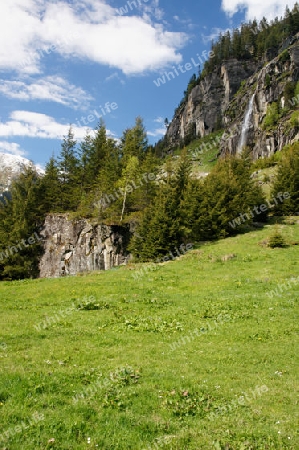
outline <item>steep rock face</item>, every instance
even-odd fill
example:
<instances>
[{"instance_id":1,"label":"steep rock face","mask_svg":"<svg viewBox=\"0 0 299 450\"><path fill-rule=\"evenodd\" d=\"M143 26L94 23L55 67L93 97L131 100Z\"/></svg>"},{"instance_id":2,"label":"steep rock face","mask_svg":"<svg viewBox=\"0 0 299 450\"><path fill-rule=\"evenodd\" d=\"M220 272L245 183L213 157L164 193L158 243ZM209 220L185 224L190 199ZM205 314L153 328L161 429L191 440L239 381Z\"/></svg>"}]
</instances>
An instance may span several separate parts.
<instances>
[{"instance_id":1,"label":"steep rock face","mask_svg":"<svg viewBox=\"0 0 299 450\"><path fill-rule=\"evenodd\" d=\"M241 151L240 143L244 119L250 103L250 99L254 96L251 114L247 130L246 145L250 147L252 151L253 158L267 157L299 138L298 129L289 126L289 114L282 118L274 129L268 130L264 130L262 126L263 121L266 115L268 106L273 102L277 102L282 110L286 105L286 100L284 96L285 85L289 82L295 82L299 80L299 38L297 37L294 44L288 50L288 56L282 57L282 55L275 58L267 64L259 71L249 78L231 102L224 112L224 119L227 129L225 136L221 143L221 154L235 154Z\"/></svg>"},{"instance_id":2,"label":"steep rock face","mask_svg":"<svg viewBox=\"0 0 299 450\"><path fill-rule=\"evenodd\" d=\"M44 227L40 235L44 238L44 254L40 261L40 277L44 278L51 277L59 277L67 275L74 275L80 272L99 270L107 270L115 266L118 266L127 262L129 255L126 250L130 235L129 230L124 227L93 224L84 219L76 220L71 220L64 213L59 215L48 215L45 220Z\"/></svg>"},{"instance_id":3,"label":"steep rock face","mask_svg":"<svg viewBox=\"0 0 299 450\"><path fill-rule=\"evenodd\" d=\"M275 56L270 52L260 61L240 61L233 59L225 62L202 80L199 85L195 86L189 95L187 102L183 103L176 111L174 117L167 130L166 141L170 149L178 146L188 137L203 137L211 133L220 126L226 130L224 137L220 145L220 154L235 154L241 151L240 145L242 129L250 100L254 93L253 105L247 130L245 143L251 148L254 159L268 156L281 149L286 145L299 139L298 129L289 125L290 116L286 115L281 118L275 129L264 130L262 126L269 105L274 102L278 102L282 110L287 102L283 95L287 82L295 82L299 80L299 32L298 35L288 39L281 48L279 56Z\"/></svg>"},{"instance_id":4,"label":"steep rock face","mask_svg":"<svg viewBox=\"0 0 299 450\"><path fill-rule=\"evenodd\" d=\"M258 64L252 61L243 62L234 59L227 61L202 80L191 92L186 103L180 106L177 110L173 119L168 128L166 135L171 146L177 146L191 131L199 137L203 137L213 131L222 118L224 112L227 108L232 98L239 88L241 82L249 77L257 70Z\"/></svg>"}]
</instances>

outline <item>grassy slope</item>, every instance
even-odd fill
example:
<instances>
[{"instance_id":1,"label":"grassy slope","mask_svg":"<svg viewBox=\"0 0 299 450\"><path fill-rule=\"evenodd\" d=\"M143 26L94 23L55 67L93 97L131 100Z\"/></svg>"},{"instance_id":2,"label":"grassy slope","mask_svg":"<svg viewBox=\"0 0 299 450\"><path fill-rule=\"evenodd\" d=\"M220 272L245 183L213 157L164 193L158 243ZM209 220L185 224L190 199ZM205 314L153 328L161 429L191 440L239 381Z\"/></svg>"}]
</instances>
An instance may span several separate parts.
<instances>
[{"instance_id":1,"label":"grassy slope","mask_svg":"<svg viewBox=\"0 0 299 450\"><path fill-rule=\"evenodd\" d=\"M6 430L30 419L35 411L44 414L44 420L13 435L6 441L0 441L0 447L11 450L60 449L219 449L299 449L298 411L298 314L299 281L274 298L266 294L289 278L298 276L298 246L272 250L258 244L270 235L271 227L267 225L264 229L214 243L205 244L176 261L163 264L136 280L132 277L141 267L131 265L111 271L70 278L0 283L1 315L0 350L0 437ZM40 331L33 327L43 320L80 303L90 296L95 297L99 310L76 310ZM289 242L299 240L299 230L297 225L280 226ZM225 262L220 259L231 252L237 256ZM85 396L74 403L73 396L85 392ZM84 391L88 386L94 389L90 395ZM174 350L170 346L183 338ZM121 368L127 368L121 373L116 371Z\"/></svg>"},{"instance_id":2,"label":"grassy slope","mask_svg":"<svg viewBox=\"0 0 299 450\"><path fill-rule=\"evenodd\" d=\"M196 139L186 146L189 155L192 156L193 154L193 160L192 171L195 176L204 173L210 172L212 168L216 165L217 160L216 158L219 152L219 144L217 138L222 135L225 131L218 131L202 138ZM174 153L176 156L180 154L182 150L178 148Z\"/></svg>"}]
</instances>

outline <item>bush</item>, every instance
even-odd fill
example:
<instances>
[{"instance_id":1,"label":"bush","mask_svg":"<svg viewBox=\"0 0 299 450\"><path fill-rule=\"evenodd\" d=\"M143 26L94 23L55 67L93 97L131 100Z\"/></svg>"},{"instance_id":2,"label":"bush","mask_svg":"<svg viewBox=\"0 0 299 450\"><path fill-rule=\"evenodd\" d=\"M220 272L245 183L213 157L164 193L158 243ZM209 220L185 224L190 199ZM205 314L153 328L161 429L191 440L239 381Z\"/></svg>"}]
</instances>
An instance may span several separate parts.
<instances>
[{"instance_id":1,"label":"bush","mask_svg":"<svg viewBox=\"0 0 299 450\"><path fill-rule=\"evenodd\" d=\"M282 248L286 246L286 243L284 238L281 233L277 230L275 230L273 234L270 236L268 246L271 248Z\"/></svg>"},{"instance_id":2,"label":"bush","mask_svg":"<svg viewBox=\"0 0 299 450\"><path fill-rule=\"evenodd\" d=\"M297 129L299 126L299 111L294 111L291 116L289 120L289 122L291 126L293 129Z\"/></svg>"},{"instance_id":3,"label":"bush","mask_svg":"<svg viewBox=\"0 0 299 450\"><path fill-rule=\"evenodd\" d=\"M280 60L281 62L285 62L289 60L290 60L290 55L288 50L287 49L283 51L279 56L280 56Z\"/></svg>"},{"instance_id":4,"label":"bush","mask_svg":"<svg viewBox=\"0 0 299 450\"><path fill-rule=\"evenodd\" d=\"M296 83L294 82L287 82L285 86L283 95L285 100L285 104L289 107L289 103L292 102L293 99L295 94Z\"/></svg>"},{"instance_id":5,"label":"bush","mask_svg":"<svg viewBox=\"0 0 299 450\"><path fill-rule=\"evenodd\" d=\"M279 112L279 110L277 102L273 102L272 104L268 105L267 112L263 122L263 124L262 126L264 130L270 129L277 124L280 117Z\"/></svg>"},{"instance_id":6,"label":"bush","mask_svg":"<svg viewBox=\"0 0 299 450\"><path fill-rule=\"evenodd\" d=\"M265 83L266 87L270 87L271 83L271 78L269 74L266 74L265 79Z\"/></svg>"}]
</instances>

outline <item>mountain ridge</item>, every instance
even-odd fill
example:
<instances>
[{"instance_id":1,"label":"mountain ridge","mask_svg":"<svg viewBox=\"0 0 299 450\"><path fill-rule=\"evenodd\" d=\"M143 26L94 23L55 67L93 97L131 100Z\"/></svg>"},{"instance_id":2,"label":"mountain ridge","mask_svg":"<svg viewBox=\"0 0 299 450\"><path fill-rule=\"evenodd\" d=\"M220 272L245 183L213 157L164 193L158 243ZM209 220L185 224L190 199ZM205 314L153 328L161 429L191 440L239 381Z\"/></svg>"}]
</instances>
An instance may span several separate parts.
<instances>
[{"instance_id":1,"label":"mountain ridge","mask_svg":"<svg viewBox=\"0 0 299 450\"><path fill-rule=\"evenodd\" d=\"M35 169L39 175L43 175L44 171L42 167L33 163L32 161L19 155L15 155L7 153L0 152L0 194L8 190L10 185L14 178L18 176L21 173L27 168L31 167Z\"/></svg>"}]
</instances>

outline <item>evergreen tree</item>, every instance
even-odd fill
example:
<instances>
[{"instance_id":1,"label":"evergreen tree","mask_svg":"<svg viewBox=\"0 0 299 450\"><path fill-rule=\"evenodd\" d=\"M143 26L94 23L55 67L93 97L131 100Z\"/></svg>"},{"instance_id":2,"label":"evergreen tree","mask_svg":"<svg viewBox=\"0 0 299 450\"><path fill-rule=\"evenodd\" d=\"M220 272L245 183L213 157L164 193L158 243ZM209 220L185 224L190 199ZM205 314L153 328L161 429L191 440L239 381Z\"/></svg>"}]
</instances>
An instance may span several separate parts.
<instances>
[{"instance_id":1,"label":"evergreen tree","mask_svg":"<svg viewBox=\"0 0 299 450\"><path fill-rule=\"evenodd\" d=\"M284 155L278 165L278 170L272 193L272 197L276 199L278 203L274 208L274 213L278 215L295 215L299 213L299 143L297 142L284 151ZM280 195L286 193L288 198Z\"/></svg>"},{"instance_id":2,"label":"evergreen tree","mask_svg":"<svg viewBox=\"0 0 299 450\"><path fill-rule=\"evenodd\" d=\"M12 183L11 190L12 199L1 206L0 215L5 219L1 225L1 230L0 234L1 248L0 277L3 279L11 279L32 278L38 276L38 262L42 251L42 247L38 237L38 233L44 221L44 214L42 214L42 206L39 202L39 177L35 170L29 167Z\"/></svg>"},{"instance_id":3,"label":"evergreen tree","mask_svg":"<svg viewBox=\"0 0 299 450\"><path fill-rule=\"evenodd\" d=\"M131 249L135 257L144 260L152 259L161 257L169 252L175 252L185 240L186 234L186 221L183 212L184 197L188 186L191 164L186 152L182 152L178 165L173 174L169 166L164 182L160 184L158 192L152 204L145 212L138 231L138 236L132 240Z\"/></svg>"},{"instance_id":4,"label":"evergreen tree","mask_svg":"<svg viewBox=\"0 0 299 450\"><path fill-rule=\"evenodd\" d=\"M63 211L61 204L61 192L62 184L60 179L58 165L53 155L49 161L46 165L45 171L45 175L40 179L39 186L39 203L42 205L43 209L46 213L55 212L59 212Z\"/></svg>"},{"instance_id":5,"label":"evergreen tree","mask_svg":"<svg viewBox=\"0 0 299 450\"><path fill-rule=\"evenodd\" d=\"M123 165L126 165L129 158L133 156L136 156L140 162L144 159L148 150L148 141L147 136L143 122L142 117L137 117L135 122L135 126L125 131L121 140L121 145L122 161Z\"/></svg>"},{"instance_id":6,"label":"evergreen tree","mask_svg":"<svg viewBox=\"0 0 299 450\"><path fill-rule=\"evenodd\" d=\"M86 155L86 170L88 182L89 186L94 186L98 177L100 170L103 166L107 155L107 133L105 123L101 118L100 124L95 131L95 136L89 149L89 154Z\"/></svg>"},{"instance_id":7,"label":"evergreen tree","mask_svg":"<svg viewBox=\"0 0 299 450\"><path fill-rule=\"evenodd\" d=\"M61 180L61 209L64 211L70 211L75 210L80 199L80 178L79 161L77 157L76 144L71 126L66 137L65 136L61 145L61 151L58 160L59 175Z\"/></svg>"},{"instance_id":8,"label":"evergreen tree","mask_svg":"<svg viewBox=\"0 0 299 450\"><path fill-rule=\"evenodd\" d=\"M204 239L212 239L225 237L236 233L239 225L250 224L254 221L264 221L267 217L267 212L257 212L253 208L265 203L265 199L261 189L251 178L250 164L247 159L241 158L228 157L225 159L219 160L212 172L207 176L204 182L204 192L203 199L201 203L201 219L198 223L200 230L194 230L195 235L200 233Z\"/></svg>"},{"instance_id":9,"label":"evergreen tree","mask_svg":"<svg viewBox=\"0 0 299 450\"><path fill-rule=\"evenodd\" d=\"M89 192L94 182L94 179L92 175L93 168L92 163L92 156L94 139L91 136L89 132L88 132L82 141L80 145L80 157L81 179L81 184L83 192Z\"/></svg>"}]
</instances>

